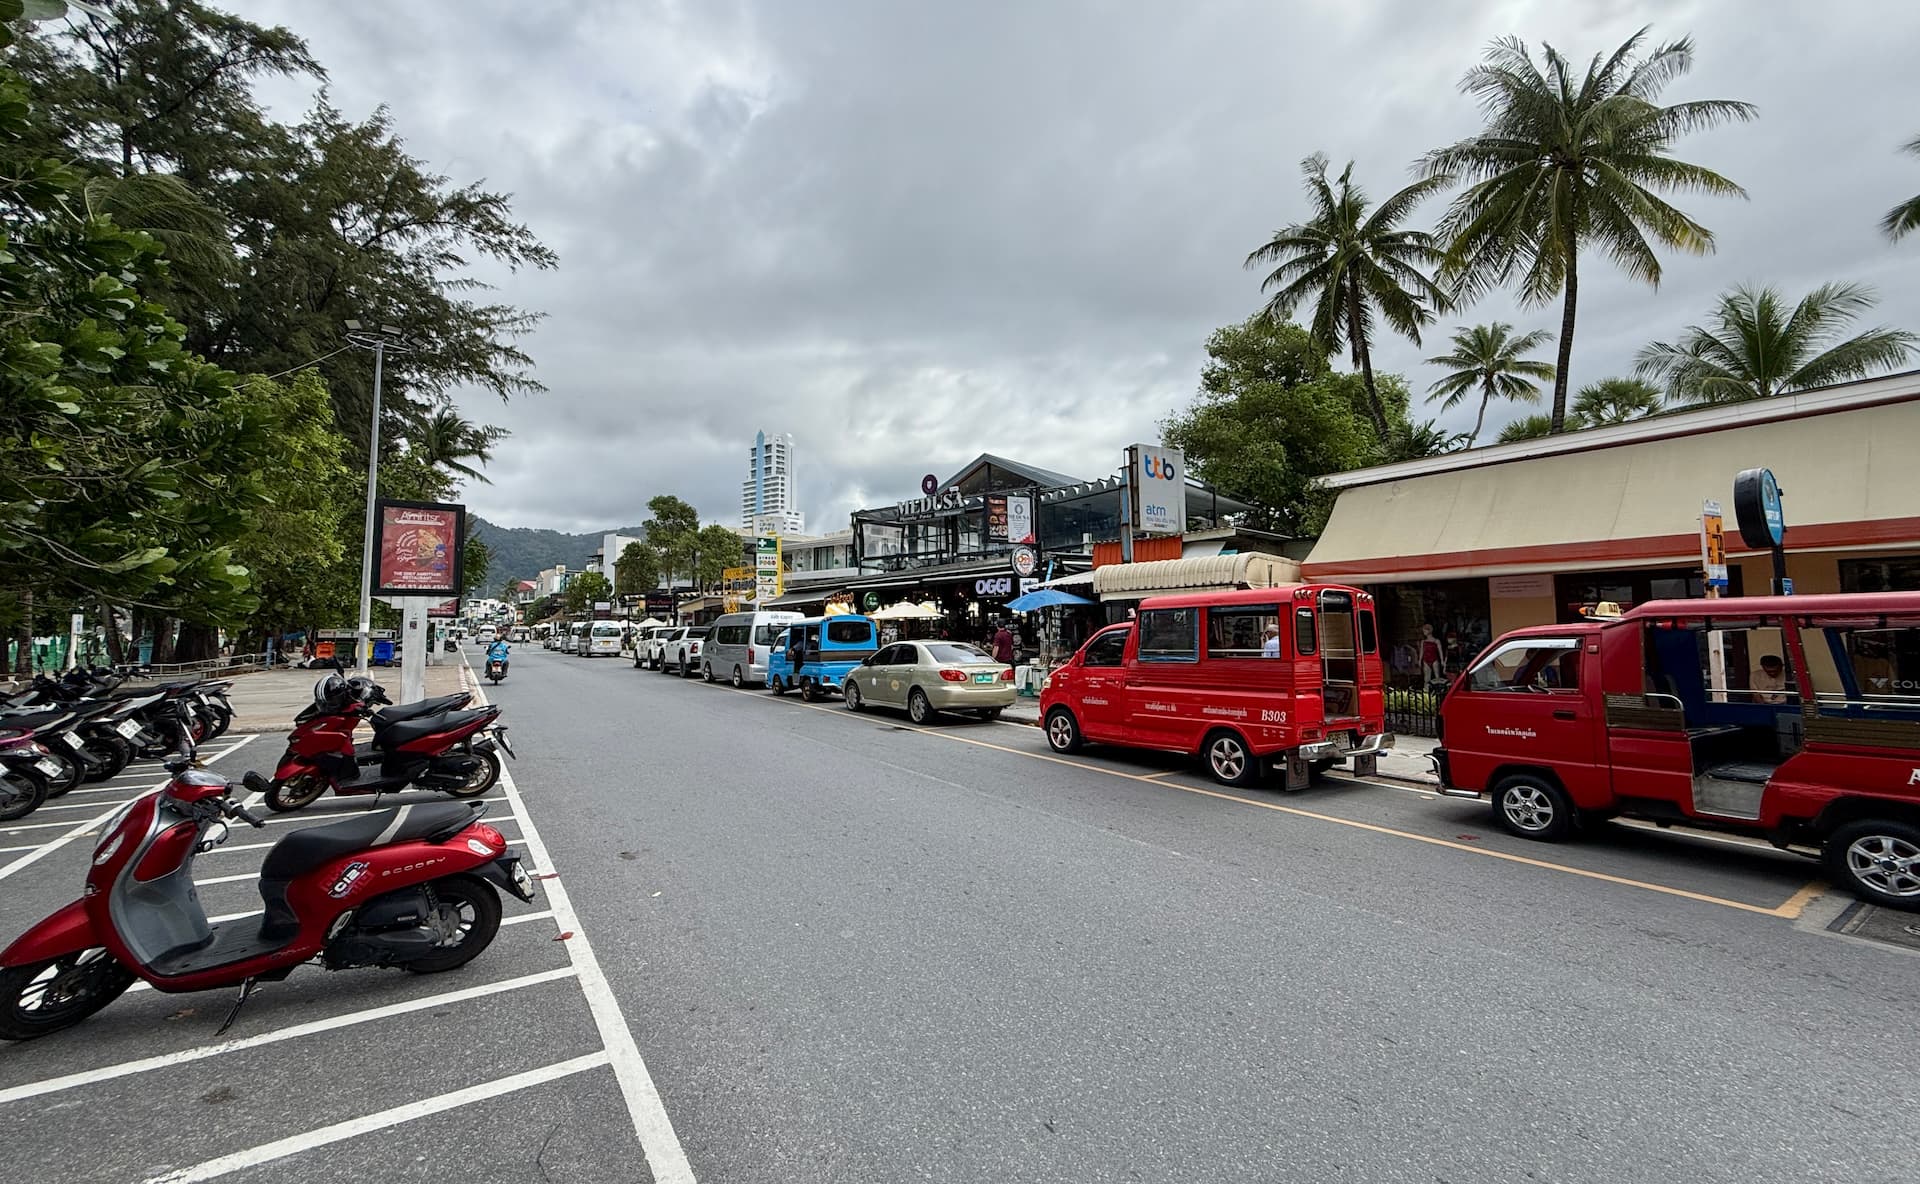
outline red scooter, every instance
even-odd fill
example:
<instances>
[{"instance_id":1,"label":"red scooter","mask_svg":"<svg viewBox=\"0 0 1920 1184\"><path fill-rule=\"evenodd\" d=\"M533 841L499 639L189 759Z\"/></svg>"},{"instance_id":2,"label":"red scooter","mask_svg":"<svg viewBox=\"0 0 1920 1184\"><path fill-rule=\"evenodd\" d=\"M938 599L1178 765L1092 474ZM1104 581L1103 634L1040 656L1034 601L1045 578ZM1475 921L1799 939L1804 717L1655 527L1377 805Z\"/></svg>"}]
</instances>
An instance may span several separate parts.
<instances>
[{"instance_id":1,"label":"red scooter","mask_svg":"<svg viewBox=\"0 0 1920 1184\"><path fill-rule=\"evenodd\" d=\"M265 825L230 798L227 779L193 765L190 753L169 757L170 785L136 799L107 825L89 867L84 895L40 922L0 953L0 1039L25 1040L71 1027L108 1004L139 978L163 992L200 991L238 984L242 990L220 1031L230 1024L257 982L283 980L297 965L317 956L326 968L399 967L421 974L462 966L487 948L502 919L496 884L528 903L535 898L531 879L499 831L480 822L483 804L435 803L403 806L289 833L275 844L262 865L259 883L265 915L209 924L192 881L194 857L226 840L229 819ZM248 773L245 784L258 793L267 786L258 773Z\"/></svg>"},{"instance_id":2,"label":"red scooter","mask_svg":"<svg viewBox=\"0 0 1920 1184\"><path fill-rule=\"evenodd\" d=\"M380 686L365 678L346 679L335 673L316 685L314 702L300 712L264 799L274 812L297 811L321 797L330 788L339 796L390 793L413 787L439 791L463 799L482 795L498 781L502 765L499 751L514 755L498 720L502 708L456 709L469 698L463 694L375 711L377 706L391 703ZM356 744L354 733L362 719L372 723L373 740Z\"/></svg>"}]
</instances>

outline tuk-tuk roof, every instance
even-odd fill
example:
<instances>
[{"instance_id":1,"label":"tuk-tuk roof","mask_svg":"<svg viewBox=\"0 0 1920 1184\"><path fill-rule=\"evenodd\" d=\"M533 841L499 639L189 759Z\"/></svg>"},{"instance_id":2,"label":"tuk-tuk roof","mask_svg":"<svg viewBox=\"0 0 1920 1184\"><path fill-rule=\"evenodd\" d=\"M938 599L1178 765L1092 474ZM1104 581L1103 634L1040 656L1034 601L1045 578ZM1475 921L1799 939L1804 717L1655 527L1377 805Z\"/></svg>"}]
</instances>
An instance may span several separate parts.
<instances>
[{"instance_id":1,"label":"tuk-tuk roof","mask_svg":"<svg viewBox=\"0 0 1920 1184\"><path fill-rule=\"evenodd\" d=\"M1650 601L1630 609L1619 621L1643 621L1648 619L1701 620L1712 618L1799 617L1861 618L1866 617L1898 617L1920 620L1920 592L1881 592L1877 593L1834 593L1809 595L1732 597L1714 600L1694 599Z\"/></svg>"},{"instance_id":2,"label":"tuk-tuk roof","mask_svg":"<svg viewBox=\"0 0 1920 1184\"><path fill-rule=\"evenodd\" d=\"M1372 603L1372 595L1360 589L1336 583L1290 583L1258 588L1186 592L1148 597L1141 602L1140 610L1217 606L1271 605L1313 595L1325 590L1351 592L1358 603Z\"/></svg>"}]
</instances>

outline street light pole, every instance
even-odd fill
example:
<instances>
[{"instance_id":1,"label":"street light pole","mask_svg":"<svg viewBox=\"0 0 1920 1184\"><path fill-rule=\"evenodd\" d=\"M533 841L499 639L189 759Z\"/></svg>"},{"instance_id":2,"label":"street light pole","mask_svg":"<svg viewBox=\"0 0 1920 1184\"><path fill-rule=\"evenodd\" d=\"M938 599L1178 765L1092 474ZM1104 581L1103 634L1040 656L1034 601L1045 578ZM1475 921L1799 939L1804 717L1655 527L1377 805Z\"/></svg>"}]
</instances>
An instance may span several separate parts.
<instances>
[{"instance_id":1,"label":"street light pole","mask_svg":"<svg viewBox=\"0 0 1920 1184\"><path fill-rule=\"evenodd\" d=\"M374 358L368 468L359 608L356 641L355 672L363 677L369 673L371 642L371 608L374 558L373 554L382 404L382 391L384 354L390 349L400 353L407 349L400 328L392 325L380 325L376 331L351 318L345 322L350 343L373 351Z\"/></svg>"}]
</instances>

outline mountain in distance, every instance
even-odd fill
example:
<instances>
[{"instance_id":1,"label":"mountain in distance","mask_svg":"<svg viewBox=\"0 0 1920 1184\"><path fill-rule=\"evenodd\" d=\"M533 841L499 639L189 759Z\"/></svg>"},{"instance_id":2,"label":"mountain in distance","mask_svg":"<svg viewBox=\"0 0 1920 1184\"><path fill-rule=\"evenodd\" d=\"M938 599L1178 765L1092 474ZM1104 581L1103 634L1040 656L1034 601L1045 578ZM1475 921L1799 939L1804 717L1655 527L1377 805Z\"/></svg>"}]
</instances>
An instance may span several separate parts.
<instances>
[{"instance_id":1,"label":"mountain in distance","mask_svg":"<svg viewBox=\"0 0 1920 1184\"><path fill-rule=\"evenodd\" d=\"M569 533L545 529L500 526L475 515L468 515L469 535L485 543L492 553L485 595L495 595L508 579L534 579L540 570L564 563L570 571L583 571L606 533L618 533L636 537L644 536L642 527L630 526L586 533Z\"/></svg>"}]
</instances>

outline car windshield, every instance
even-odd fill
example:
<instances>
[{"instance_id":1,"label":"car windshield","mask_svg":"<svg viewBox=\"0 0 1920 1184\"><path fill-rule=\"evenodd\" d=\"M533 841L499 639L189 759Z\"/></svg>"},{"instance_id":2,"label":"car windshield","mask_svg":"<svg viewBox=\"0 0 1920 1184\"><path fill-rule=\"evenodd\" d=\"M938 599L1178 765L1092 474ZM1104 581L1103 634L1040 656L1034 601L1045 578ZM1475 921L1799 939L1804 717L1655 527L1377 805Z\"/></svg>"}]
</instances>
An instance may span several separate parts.
<instances>
[{"instance_id":1,"label":"car windshield","mask_svg":"<svg viewBox=\"0 0 1920 1184\"><path fill-rule=\"evenodd\" d=\"M991 657L983 651L971 645L962 643L927 643L925 647L934 662L941 663L968 664L994 661Z\"/></svg>"}]
</instances>

